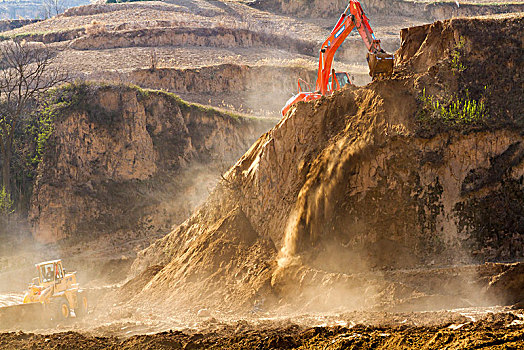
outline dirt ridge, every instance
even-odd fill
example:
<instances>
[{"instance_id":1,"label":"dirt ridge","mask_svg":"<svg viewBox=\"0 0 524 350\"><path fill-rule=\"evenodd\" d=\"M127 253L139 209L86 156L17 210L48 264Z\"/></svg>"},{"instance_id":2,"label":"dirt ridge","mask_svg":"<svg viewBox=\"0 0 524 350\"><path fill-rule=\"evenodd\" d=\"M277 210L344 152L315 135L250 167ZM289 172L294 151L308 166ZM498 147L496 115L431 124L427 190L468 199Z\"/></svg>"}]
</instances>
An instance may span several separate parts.
<instances>
[{"instance_id":1,"label":"dirt ridge","mask_svg":"<svg viewBox=\"0 0 524 350\"><path fill-rule=\"evenodd\" d=\"M522 72L518 64L509 64L514 69L503 71L491 58L493 47L483 45L484 40L496 43L498 34L506 38L502 51L507 63L518 59L522 14L496 19L457 19L434 23L408 32L398 53L397 70L392 79L379 80L361 88L350 87L315 102L298 104L272 130L261 137L229 171L205 204L185 223L141 253L133 265L133 271L138 272L152 264L166 265L136 300L157 293L170 295L171 306L184 301L184 281L191 281L192 290L201 289L200 306L225 307L254 303L253 289L269 300L318 307L320 291L340 305L354 306L358 296L365 296L365 300L355 304L371 307L405 283L385 278L391 269L414 269L501 260L519 260L524 253L520 248L524 235L521 229L523 201L519 194L523 192L522 122L518 114L520 101L512 99L509 105L502 96L518 96L513 80ZM229 275L188 274L188 261L214 260L215 254L194 237L212 237L212 228L238 206L259 237L271 240L279 253L276 265L260 265L250 274L264 276L274 268L271 281L237 284L225 294L241 297L236 302L223 296L206 297L206 291L228 282ZM465 96L484 100L492 116L479 123L447 123L439 119L427 121L421 117L425 107L419 98L424 92L442 98ZM424 295L424 278L397 303L417 309L423 305L444 305L454 300L463 305L486 301L480 286L470 301L457 299L453 293L440 287ZM461 57L467 69L459 72L452 64L455 50L460 41L465 41ZM473 90L479 79L490 86L490 95L484 95L481 89ZM181 287L179 292L171 293L165 287L172 282ZM250 267L236 260L231 265L236 271ZM242 250L248 255L259 249L252 245ZM378 279L366 279L365 272L378 273ZM456 283L477 284L473 275L471 279ZM494 200L500 210L494 210L490 205ZM264 255L275 256L271 250L264 250ZM478 49L478 57L467 54ZM484 227L483 222L491 222L494 226ZM492 27L504 28L497 32Z\"/></svg>"}]
</instances>

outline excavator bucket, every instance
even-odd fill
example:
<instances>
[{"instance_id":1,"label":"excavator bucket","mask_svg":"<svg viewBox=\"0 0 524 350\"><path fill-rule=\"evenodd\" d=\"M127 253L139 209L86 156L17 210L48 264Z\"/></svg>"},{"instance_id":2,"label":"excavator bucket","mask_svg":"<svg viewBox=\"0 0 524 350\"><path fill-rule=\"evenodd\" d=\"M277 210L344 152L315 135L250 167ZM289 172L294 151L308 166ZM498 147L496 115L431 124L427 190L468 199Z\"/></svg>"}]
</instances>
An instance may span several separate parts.
<instances>
[{"instance_id":1,"label":"excavator bucket","mask_svg":"<svg viewBox=\"0 0 524 350\"><path fill-rule=\"evenodd\" d=\"M367 53L367 59L370 71L369 73L371 77L390 76L393 71L394 58L392 54L389 54L384 52L380 52L375 54L371 53Z\"/></svg>"},{"instance_id":2,"label":"excavator bucket","mask_svg":"<svg viewBox=\"0 0 524 350\"><path fill-rule=\"evenodd\" d=\"M2 307L0 307L0 329L6 329L14 327L23 326L41 323L44 319L45 311L45 306L40 303L28 303L24 304L20 304Z\"/></svg>"}]
</instances>

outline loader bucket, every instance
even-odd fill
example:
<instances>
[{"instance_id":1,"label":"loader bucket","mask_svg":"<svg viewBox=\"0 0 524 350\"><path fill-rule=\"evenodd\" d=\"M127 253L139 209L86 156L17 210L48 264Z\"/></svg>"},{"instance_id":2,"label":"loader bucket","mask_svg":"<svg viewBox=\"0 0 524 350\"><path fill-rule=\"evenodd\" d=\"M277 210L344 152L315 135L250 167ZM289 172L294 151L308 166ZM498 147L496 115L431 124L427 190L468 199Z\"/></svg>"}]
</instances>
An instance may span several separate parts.
<instances>
[{"instance_id":1,"label":"loader bucket","mask_svg":"<svg viewBox=\"0 0 524 350\"><path fill-rule=\"evenodd\" d=\"M394 58L392 54L388 54L384 52L376 53L377 54L369 53L367 55L367 59L370 71L369 74L373 78L381 76L389 76L393 73L393 68Z\"/></svg>"},{"instance_id":2,"label":"loader bucket","mask_svg":"<svg viewBox=\"0 0 524 350\"><path fill-rule=\"evenodd\" d=\"M36 325L41 324L45 319L45 306L40 303L28 303L24 304L20 304L3 307L0 308L0 329L7 329L21 326Z\"/></svg>"}]
</instances>

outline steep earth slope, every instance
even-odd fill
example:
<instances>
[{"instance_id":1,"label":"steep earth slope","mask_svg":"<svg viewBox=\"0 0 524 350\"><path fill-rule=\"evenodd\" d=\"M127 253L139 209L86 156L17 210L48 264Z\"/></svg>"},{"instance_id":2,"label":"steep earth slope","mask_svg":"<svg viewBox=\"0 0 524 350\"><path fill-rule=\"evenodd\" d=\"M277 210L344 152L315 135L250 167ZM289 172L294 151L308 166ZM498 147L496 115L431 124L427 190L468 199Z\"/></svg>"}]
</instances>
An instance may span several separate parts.
<instances>
[{"instance_id":1,"label":"steep earth slope","mask_svg":"<svg viewBox=\"0 0 524 350\"><path fill-rule=\"evenodd\" d=\"M30 215L33 221L35 237L40 241L51 242L68 237L87 240L106 234L111 234L111 241L125 242L157 235L185 219L189 214L206 196L223 171L238 158L260 134L272 126L272 121L244 117L186 103L175 96L166 93L123 86L76 84L58 90L53 102L58 111L46 152L39 166L37 179L33 191Z\"/></svg>"},{"instance_id":2,"label":"steep earth slope","mask_svg":"<svg viewBox=\"0 0 524 350\"><path fill-rule=\"evenodd\" d=\"M512 265L496 264L468 265L492 261L517 261L523 258L524 210L524 164L522 78L522 14L490 18L449 20L403 30L394 77L376 81L362 88L350 87L315 102L298 104L278 125L259 139L228 173L203 206L173 232L140 253L134 264L135 274L151 265L165 266L143 289L134 302L157 300L168 309L193 305L227 309L244 309L259 305L291 305L313 309L334 307L420 310L517 301L501 280L492 277L516 268Z\"/></svg>"}]
</instances>

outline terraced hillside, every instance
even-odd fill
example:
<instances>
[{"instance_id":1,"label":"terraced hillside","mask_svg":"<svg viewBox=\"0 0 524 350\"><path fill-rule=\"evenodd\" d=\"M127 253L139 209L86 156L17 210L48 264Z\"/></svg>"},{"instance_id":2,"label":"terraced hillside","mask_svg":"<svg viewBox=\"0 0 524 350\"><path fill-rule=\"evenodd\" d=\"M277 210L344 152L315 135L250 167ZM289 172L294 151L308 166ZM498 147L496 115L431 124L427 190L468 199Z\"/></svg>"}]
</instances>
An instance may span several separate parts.
<instances>
[{"instance_id":1,"label":"terraced hillside","mask_svg":"<svg viewBox=\"0 0 524 350\"><path fill-rule=\"evenodd\" d=\"M314 81L319 43L324 40L336 19L333 15L318 23L311 19L301 19L264 11L240 2L189 0L173 2L153 2L92 5L69 9L63 15L2 33L4 38L23 37L27 40L44 42L58 51L54 62L71 73L71 77L98 81L131 82L153 88L160 88L180 94L188 100L250 113L275 115L296 87L299 76L309 82ZM370 82L365 61L365 47L356 33L350 37L337 56L342 61L336 69L350 71L358 85ZM398 30L413 21L399 18L396 24L389 21L372 21L386 49L393 51L399 46ZM162 75L195 75L187 69L203 69L204 75L191 87L167 81ZM205 72L225 64L234 65L236 70L250 71L250 75L230 76L225 71L220 80L206 78ZM259 102L263 100L272 100L271 105ZM267 76L267 71L275 72ZM191 77L184 77L185 82Z\"/></svg>"}]
</instances>

